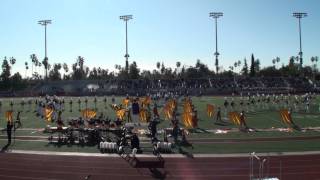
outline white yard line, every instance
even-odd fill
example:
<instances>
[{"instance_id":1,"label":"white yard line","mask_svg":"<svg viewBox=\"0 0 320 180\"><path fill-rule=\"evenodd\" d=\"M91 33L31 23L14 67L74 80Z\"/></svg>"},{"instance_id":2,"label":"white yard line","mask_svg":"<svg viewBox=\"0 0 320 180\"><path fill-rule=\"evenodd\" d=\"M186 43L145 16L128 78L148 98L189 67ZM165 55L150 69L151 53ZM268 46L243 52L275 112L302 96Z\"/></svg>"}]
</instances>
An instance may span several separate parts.
<instances>
[{"instance_id":1,"label":"white yard line","mask_svg":"<svg viewBox=\"0 0 320 180\"><path fill-rule=\"evenodd\" d=\"M87 157L85 156L94 157L119 157L119 155L117 154L111 154L93 153L73 152L64 152L44 151L39 151L19 150L12 150L7 153L25 154L44 155L49 155L70 156L82 156ZM258 156L282 156L287 155L285 156L304 155L313 155L320 154L320 151L308 151L304 152L282 152L262 153L254 153ZM223 157L251 157L250 153L238 153L234 154L193 154L193 157L197 158L214 157L218 157L216 158ZM186 156L179 154L161 154L162 157L169 158L185 158ZM153 158L156 156L149 154L137 154L136 157L146 157Z\"/></svg>"}]
</instances>

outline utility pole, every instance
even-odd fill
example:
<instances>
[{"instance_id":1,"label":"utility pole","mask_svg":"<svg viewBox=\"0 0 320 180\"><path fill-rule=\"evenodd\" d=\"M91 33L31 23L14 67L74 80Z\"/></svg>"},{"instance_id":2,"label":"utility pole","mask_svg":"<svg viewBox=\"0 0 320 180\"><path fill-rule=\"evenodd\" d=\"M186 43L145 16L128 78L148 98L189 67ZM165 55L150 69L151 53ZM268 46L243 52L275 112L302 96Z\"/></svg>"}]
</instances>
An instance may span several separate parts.
<instances>
[{"instance_id":1,"label":"utility pole","mask_svg":"<svg viewBox=\"0 0 320 180\"><path fill-rule=\"evenodd\" d=\"M127 74L129 71L129 64L128 60L129 56L128 51L128 44L127 29L127 23L131 18L132 20L132 15L122 15L124 16L120 16L120 19L125 21L126 33L126 53L124 57L126 58L126 61L125 70Z\"/></svg>"},{"instance_id":2,"label":"utility pole","mask_svg":"<svg viewBox=\"0 0 320 180\"><path fill-rule=\"evenodd\" d=\"M303 54L302 49L301 34L301 18L307 17L307 13L298 12L294 12L293 15L294 18L295 16L298 20L299 24L299 35L300 49L299 53L298 53L300 61L300 69L302 69L303 61Z\"/></svg>"},{"instance_id":3,"label":"utility pole","mask_svg":"<svg viewBox=\"0 0 320 180\"><path fill-rule=\"evenodd\" d=\"M221 12L211 12L210 14L209 12L209 17L211 17L215 19L215 28L216 44L216 50L214 54L215 56L215 61L216 71L217 75L219 71L219 62L218 57L220 54L218 52L218 44L217 40L218 42L217 29L217 19L222 16L223 16L223 13Z\"/></svg>"},{"instance_id":4,"label":"utility pole","mask_svg":"<svg viewBox=\"0 0 320 180\"><path fill-rule=\"evenodd\" d=\"M45 64L43 64L45 67L45 78L47 81L47 76L48 64L47 49L47 38L46 36L47 32L46 34L47 30L47 24L51 24L52 21L50 20L42 20L38 21L38 23L39 24L45 27L45 56L44 60Z\"/></svg>"}]
</instances>

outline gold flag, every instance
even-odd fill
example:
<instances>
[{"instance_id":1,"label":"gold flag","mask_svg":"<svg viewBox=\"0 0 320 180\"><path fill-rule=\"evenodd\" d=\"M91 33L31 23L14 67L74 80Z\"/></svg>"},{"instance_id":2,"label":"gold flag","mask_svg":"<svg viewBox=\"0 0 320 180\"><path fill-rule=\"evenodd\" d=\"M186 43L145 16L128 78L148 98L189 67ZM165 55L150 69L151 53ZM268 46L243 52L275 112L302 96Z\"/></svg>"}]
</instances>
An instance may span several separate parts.
<instances>
[{"instance_id":1,"label":"gold flag","mask_svg":"<svg viewBox=\"0 0 320 180\"><path fill-rule=\"evenodd\" d=\"M124 120L125 115L126 113L126 109L118 109L120 110L116 110L116 117L120 119L120 120Z\"/></svg>"},{"instance_id":2,"label":"gold flag","mask_svg":"<svg viewBox=\"0 0 320 180\"><path fill-rule=\"evenodd\" d=\"M122 100L122 104L126 107L128 107L130 100L131 99L126 98Z\"/></svg>"},{"instance_id":3,"label":"gold flag","mask_svg":"<svg viewBox=\"0 0 320 180\"><path fill-rule=\"evenodd\" d=\"M286 109L282 109L284 110L280 110L280 114L282 122L285 122L283 123L291 125L292 124L292 120L289 114L289 111Z\"/></svg>"},{"instance_id":4,"label":"gold flag","mask_svg":"<svg viewBox=\"0 0 320 180\"><path fill-rule=\"evenodd\" d=\"M44 110L45 119L49 122L51 122L53 113L54 112L53 108L47 107L45 107Z\"/></svg>"},{"instance_id":5,"label":"gold flag","mask_svg":"<svg viewBox=\"0 0 320 180\"><path fill-rule=\"evenodd\" d=\"M149 122L150 118L150 113L145 109L141 109L139 113L139 115L140 121L145 122Z\"/></svg>"},{"instance_id":6,"label":"gold flag","mask_svg":"<svg viewBox=\"0 0 320 180\"><path fill-rule=\"evenodd\" d=\"M240 115L238 112L230 112L229 115L229 117L235 125L240 125L241 124L241 120Z\"/></svg>"},{"instance_id":7,"label":"gold flag","mask_svg":"<svg viewBox=\"0 0 320 180\"><path fill-rule=\"evenodd\" d=\"M173 117L173 112L170 107L166 106L164 107L163 108L163 112L166 120L171 120Z\"/></svg>"},{"instance_id":8,"label":"gold flag","mask_svg":"<svg viewBox=\"0 0 320 180\"><path fill-rule=\"evenodd\" d=\"M97 113L97 112L91 109L85 109L81 111L82 117L86 119L90 119L95 117Z\"/></svg>"},{"instance_id":9,"label":"gold flag","mask_svg":"<svg viewBox=\"0 0 320 180\"><path fill-rule=\"evenodd\" d=\"M192 103L190 99L186 99L183 106L183 112L182 119L186 128L193 128L197 127L198 120L196 115L196 111L194 111Z\"/></svg>"},{"instance_id":10,"label":"gold flag","mask_svg":"<svg viewBox=\"0 0 320 180\"><path fill-rule=\"evenodd\" d=\"M214 106L210 104L207 104L207 113L208 117L211 117L209 118L213 117L214 113Z\"/></svg>"},{"instance_id":11,"label":"gold flag","mask_svg":"<svg viewBox=\"0 0 320 180\"><path fill-rule=\"evenodd\" d=\"M6 111L5 115L7 122L12 122L13 120L13 111Z\"/></svg>"}]
</instances>

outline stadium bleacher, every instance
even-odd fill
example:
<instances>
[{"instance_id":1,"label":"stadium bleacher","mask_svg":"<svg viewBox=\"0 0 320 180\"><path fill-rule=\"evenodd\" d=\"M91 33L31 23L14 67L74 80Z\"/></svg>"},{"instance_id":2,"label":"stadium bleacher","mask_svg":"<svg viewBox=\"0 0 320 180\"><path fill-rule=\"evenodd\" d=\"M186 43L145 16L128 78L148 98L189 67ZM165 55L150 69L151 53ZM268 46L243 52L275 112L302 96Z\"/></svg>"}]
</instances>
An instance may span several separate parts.
<instances>
[{"instance_id":1,"label":"stadium bleacher","mask_svg":"<svg viewBox=\"0 0 320 180\"><path fill-rule=\"evenodd\" d=\"M159 91L168 92L168 91L185 93L186 92L191 95L199 95L199 93L206 95L219 95L235 93L237 94L244 93L254 93L258 92L271 94L272 93L294 93L315 92L319 92L320 83L319 81L313 82L306 78L302 77L218 77L213 78L191 79L172 79L174 80L165 79L143 80L145 79L133 80L118 80L114 79L108 80L79 80L57 81L52 81L39 83L28 89L32 90L31 94L35 96L47 94L78 96L103 95L127 95L125 94L136 95L139 91L139 94L154 93ZM26 90L13 93L17 96L21 96L21 94L26 94ZM8 94L4 92L3 94Z\"/></svg>"}]
</instances>

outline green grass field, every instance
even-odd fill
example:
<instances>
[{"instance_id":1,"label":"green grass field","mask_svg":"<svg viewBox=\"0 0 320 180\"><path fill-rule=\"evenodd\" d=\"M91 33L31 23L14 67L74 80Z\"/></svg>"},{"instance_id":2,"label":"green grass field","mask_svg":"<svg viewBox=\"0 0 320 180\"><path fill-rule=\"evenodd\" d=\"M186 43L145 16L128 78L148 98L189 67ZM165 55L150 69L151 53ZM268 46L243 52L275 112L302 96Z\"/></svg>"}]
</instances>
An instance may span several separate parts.
<instances>
[{"instance_id":1,"label":"green grass field","mask_svg":"<svg viewBox=\"0 0 320 180\"><path fill-rule=\"evenodd\" d=\"M192 97L193 103L198 113L199 123L198 121L199 130L195 133L190 133L188 138L211 138L215 139L234 138L244 139L262 137L276 137L317 136L320 134L315 131L309 131L303 132L299 131L287 132L279 132L275 131L269 132L256 132L252 133L234 132L230 132L226 134L216 134L200 130L220 129L229 128L237 128L232 124L225 126L221 126L214 124L214 119L208 117L206 111L206 105L211 104L222 107L224 101L223 97L217 97L207 96L205 97ZM314 150L320 150L320 143L315 140L307 140L303 141L267 142L234 144L195 144L193 148L188 147L184 147L185 150L194 153L223 153L246 152L254 151L259 152L303 151ZM23 108L20 104L22 98L1 98L2 105L0 113L0 127L5 128L6 124L5 115L5 111L11 109L10 105L10 101L14 102L13 111L22 111L21 120L24 128L33 128L31 129L20 130L16 132L16 136L42 136L47 135L34 129L40 128L44 128L48 123L34 114L35 107L34 103L30 106L26 103ZM280 121L279 111L275 105L270 105L266 110L257 106L251 107L251 111L247 112L247 123L249 127L260 129L281 128L288 127ZM310 112L304 112L300 106L300 112L294 112L292 116L295 123L302 128L309 127L320 127L320 114L319 109L320 97L313 101L310 107ZM44 142L16 141L14 149L65 151L99 152L96 147L80 147L76 146L66 147L56 147ZM80 117L79 107L77 101L79 97L73 97L73 110L71 113L69 103L70 97L65 97L65 110L62 115L63 119ZM98 97L97 107L98 113L102 112L107 116L113 119L115 118L115 114L109 105L111 102L111 97L107 97L107 107L106 109L102 97ZM89 97L87 107L94 108L94 97ZM171 122L164 120L160 124L159 128L169 127ZM182 111L182 102L178 101L178 113ZM84 110L85 106L84 101L85 97L81 97L82 102L80 108ZM116 103L120 103L124 97L116 97ZM164 102L165 101L161 101L157 103L160 104L159 113ZM4 145L6 141L0 139L0 145ZM236 104L238 104L239 97L236 97ZM24 98L26 102L30 98ZM160 118L163 119L163 113ZM14 120L16 114L14 112ZM222 117L224 115L222 110ZM6 135L4 133L0 135Z\"/></svg>"}]
</instances>

